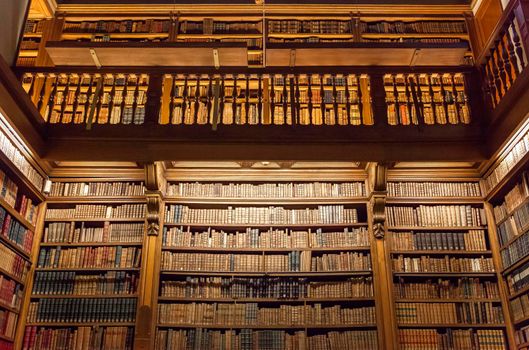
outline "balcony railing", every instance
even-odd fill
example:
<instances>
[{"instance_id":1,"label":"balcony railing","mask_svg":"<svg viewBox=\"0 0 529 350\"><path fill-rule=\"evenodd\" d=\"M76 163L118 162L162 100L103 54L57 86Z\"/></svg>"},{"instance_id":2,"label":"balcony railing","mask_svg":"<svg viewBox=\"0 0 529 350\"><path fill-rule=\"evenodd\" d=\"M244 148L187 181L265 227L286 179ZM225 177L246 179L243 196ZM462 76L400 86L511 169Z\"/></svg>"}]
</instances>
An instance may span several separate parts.
<instances>
[{"instance_id":1,"label":"balcony railing","mask_svg":"<svg viewBox=\"0 0 529 350\"><path fill-rule=\"evenodd\" d=\"M486 90L489 100L492 109L496 109L508 92L513 88L520 77L527 70L529 47L529 37L527 36L528 24L529 2L522 0L514 0L509 3L499 24L480 58L482 74L484 77Z\"/></svg>"}]
</instances>

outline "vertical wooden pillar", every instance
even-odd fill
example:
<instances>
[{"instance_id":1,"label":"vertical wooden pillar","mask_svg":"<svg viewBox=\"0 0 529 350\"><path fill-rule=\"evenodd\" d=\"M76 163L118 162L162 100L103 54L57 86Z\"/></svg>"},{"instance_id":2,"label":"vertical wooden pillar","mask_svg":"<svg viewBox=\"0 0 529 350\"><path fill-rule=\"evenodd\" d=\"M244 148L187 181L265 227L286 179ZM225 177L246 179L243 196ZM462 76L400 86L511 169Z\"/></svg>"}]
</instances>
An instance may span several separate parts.
<instances>
[{"instance_id":1,"label":"vertical wooden pillar","mask_svg":"<svg viewBox=\"0 0 529 350\"><path fill-rule=\"evenodd\" d=\"M37 265L42 237L44 230L47 205L44 201L39 206L39 213L35 227L34 238L31 253L31 266L25 281L24 292L18 320L15 338L14 349L22 349L27 318L33 286L35 270Z\"/></svg>"},{"instance_id":2,"label":"vertical wooden pillar","mask_svg":"<svg viewBox=\"0 0 529 350\"><path fill-rule=\"evenodd\" d=\"M385 215L385 202L387 194L386 187L386 180L387 166L374 163L369 166L368 172L369 178L368 184L370 189L370 198L368 208L368 217L371 247L373 266L373 280L375 292L376 307L379 347L380 349L389 350L397 349L397 331L392 289L392 274L385 240L386 236Z\"/></svg>"},{"instance_id":3,"label":"vertical wooden pillar","mask_svg":"<svg viewBox=\"0 0 529 350\"><path fill-rule=\"evenodd\" d=\"M141 270L138 291L138 307L137 312L134 345L134 350L146 350L154 348L155 335L157 315L157 296L159 285L159 281L161 257L161 235L160 229L163 224L163 193L165 186L162 172L163 168L162 164L158 162L145 165L145 182L146 190L145 194L147 203L146 224L145 236L143 244Z\"/></svg>"},{"instance_id":4,"label":"vertical wooden pillar","mask_svg":"<svg viewBox=\"0 0 529 350\"><path fill-rule=\"evenodd\" d=\"M488 228L488 234L493 261L498 281L498 286L506 328L506 334L509 345L509 349L513 350L517 349L515 341L515 333L513 319L510 310L509 294L506 283L503 277L502 272L503 266L500 254L500 249L492 206L490 203L485 203L485 210Z\"/></svg>"},{"instance_id":5,"label":"vertical wooden pillar","mask_svg":"<svg viewBox=\"0 0 529 350\"><path fill-rule=\"evenodd\" d=\"M372 105L372 112L375 126L386 125L388 124L388 120L386 98L384 86L384 75L379 73L370 74L370 89ZM361 86L360 81L358 86Z\"/></svg>"}]
</instances>

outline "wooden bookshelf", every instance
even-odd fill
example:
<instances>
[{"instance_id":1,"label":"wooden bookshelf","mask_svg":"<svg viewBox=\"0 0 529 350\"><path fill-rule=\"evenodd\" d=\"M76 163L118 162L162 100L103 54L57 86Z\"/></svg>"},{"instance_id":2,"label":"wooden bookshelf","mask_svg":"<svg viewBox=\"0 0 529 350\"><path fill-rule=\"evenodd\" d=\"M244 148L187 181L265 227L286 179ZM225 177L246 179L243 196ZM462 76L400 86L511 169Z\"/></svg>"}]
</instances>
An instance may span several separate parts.
<instances>
[{"instance_id":1,"label":"wooden bookshelf","mask_svg":"<svg viewBox=\"0 0 529 350\"><path fill-rule=\"evenodd\" d=\"M160 289L158 299L158 333L160 337L167 331L183 331L194 328L221 329L287 330L317 331L323 334L332 329L354 332L358 329L377 329L377 324L368 320L362 323L332 324L326 321L325 325L313 324L308 320L297 325L271 325L254 322L241 326L235 318L229 325L205 324L198 319L186 324L166 321L165 310L174 307L181 308L190 303L197 304L205 303L212 306L223 304L227 307L249 307L255 303L266 312L278 312L277 307L299 307L312 308L321 304L322 308L341 305L346 309L351 302L369 308L374 315L374 296L371 283L373 274L372 268L338 269L330 267L323 271L312 270L316 265L302 267L304 257L298 257L298 267L292 266L283 271L272 266L265 269L256 265L250 271L234 269L230 272L219 269L193 270L192 266L179 268L174 264L179 254L187 254L198 263L206 258L205 254L215 254L220 257L230 255L243 257L248 256L263 259L284 259L296 252L300 254L311 254L313 260L335 254L359 254L370 267L371 261L367 227L364 189L358 193L358 197L348 196L344 198L331 193L327 196L291 198L280 196L266 196L266 191L258 196L250 194L243 197L217 197L212 192L211 197L206 194L189 196L167 197L166 211L176 205L184 205L197 210L220 210L233 206L264 208L275 205L282 206L285 210L312 209L322 206L340 205L357 210L358 222L298 224L224 224L219 220L210 224L200 224L184 223L172 223L172 217L168 212L164 221L164 230L160 276ZM175 295L171 288L186 283L187 278L196 279L199 284L211 279L250 283L258 280L270 284L269 295L254 296L210 297ZM359 283L350 296L306 295L303 289L318 285L330 287L334 283ZM210 232L211 237L233 236L235 243L243 237L247 237L236 246L200 246L199 239L205 232ZM343 236L343 239L361 239L362 243L335 244L331 246L309 246L310 241L316 239L316 233L322 239ZM307 243L291 246L259 247L254 244L266 244L270 238L272 244L281 244L279 239L300 239ZM291 288L298 288L296 293L288 297L280 297L277 283L293 283ZM192 246L175 240L193 235L198 245ZM250 245L248 229L252 231L258 241ZM239 186L253 185L241 182L234 184L233 191ZM300 232L298 236L290 236L289 230ZM206 183L198 183L194 186L210 186ZM256 289L249 293L262 293ZM237 288L233 290L227 293L237 293ZM190 294L199 291L189 289Z\"/></svg>"},{"instance_id":2,"label":"wooden bookshelf","mask_svg":"<svg viewBox=\"0 0 529 350\"><path fill-rule=\"evenodd\" d=\"M387 205L389 256L391 260L393 280L393 294L400 346L406 348L419 333L408 334L407 330L422 331L432 345L444 336L448 342L454 334L445 334L447 329L453 332L464 329L469 330L465 337L481 329L497 329L502 331L489 340L506 347L511 341L504 319L505 309L508 305L500 292L499 274L492 249L496 248L490 240L479 182L448 182L436 181L427 185L410 179L402 182L388 182L389 194ZM482 319L463 310L474 308L487 308L488 319ZM467 228L461 215L466 214L467 221L472 213L473 220ZM451 197L468 190L467 197ZM481 267L463 266L467 260ZM418 221L424 221L423 226L412 225Z\"/></svg>"}]
</instances>

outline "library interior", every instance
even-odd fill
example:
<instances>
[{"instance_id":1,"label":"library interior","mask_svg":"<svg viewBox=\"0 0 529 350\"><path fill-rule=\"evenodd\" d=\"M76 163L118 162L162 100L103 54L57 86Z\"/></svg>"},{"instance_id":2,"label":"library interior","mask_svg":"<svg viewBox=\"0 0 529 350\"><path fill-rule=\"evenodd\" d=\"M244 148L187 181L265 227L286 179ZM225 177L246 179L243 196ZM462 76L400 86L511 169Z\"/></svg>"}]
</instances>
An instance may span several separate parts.
<instances>
[{"instance_id":1,"label":"library interior","mask_svg":"<svg viewBox=\"0 0 529 350\"><path fill-rule=\"evenodd\" d=\"M0 350L529 350L529 0L0 0L0 285Z\"/></svg>"}]
</instances>

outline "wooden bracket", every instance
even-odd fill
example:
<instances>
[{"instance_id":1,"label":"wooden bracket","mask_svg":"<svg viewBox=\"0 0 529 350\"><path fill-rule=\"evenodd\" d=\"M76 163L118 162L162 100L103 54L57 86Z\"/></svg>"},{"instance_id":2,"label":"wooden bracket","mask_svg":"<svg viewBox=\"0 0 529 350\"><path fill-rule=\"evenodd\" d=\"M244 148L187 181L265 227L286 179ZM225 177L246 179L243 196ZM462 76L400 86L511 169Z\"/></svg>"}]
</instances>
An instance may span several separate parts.
<instances>
[{"instance_id":1,"label":"wooden bracket","mask_svg":"<svg viewBox=\"0 0 529 350\"><path fill-rule=\"evenodd\" d=\"M163 164L160 162L155 162L144 165L145 173L145 185L146 189L145 193L146 199L146 206L147 236L157 236L160 231L160 219L162 207L162 192L165 187L165 181L163 175Z\"/></svg>"},{"instance_id":2,"label":"wooden bracket","mask_svg":"<svg viewBox=\"0 0 529 350\"><path fill-rule=\"evenodd\" d=\"M296 51L295 49L291 49L290 51L290 55L289 66L291 68L295 67L296 63Z\"/></svg>"},{"instance_id":3,"label":"wooden bracket","mask_svg":"<svg viewBox=\"0 0 529 350\"><path fill-rule=\"evenodd\" d=\"M385 164L381 164L377 163L372 165L371 174L371 180L373 187L372 196L373 218L373 233L376 239L385 239L385 225L386 217L385 208L387 193L387 170L388 166Z\"/></svg>"},{"instance_id":4,"label":"wooden bracket","mask_svg":"<svg viewBox=\"0 0 529 350\"><path fill-rule=\"evenodd\" d=\"M220 62L218 49L213 49L213 55L214 65L216 69L219 69L220 67Z\"/></svg>"}]
</instances>

